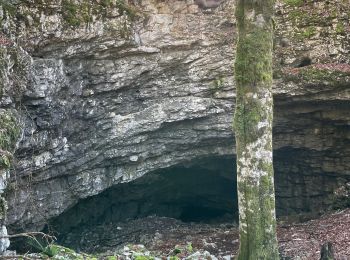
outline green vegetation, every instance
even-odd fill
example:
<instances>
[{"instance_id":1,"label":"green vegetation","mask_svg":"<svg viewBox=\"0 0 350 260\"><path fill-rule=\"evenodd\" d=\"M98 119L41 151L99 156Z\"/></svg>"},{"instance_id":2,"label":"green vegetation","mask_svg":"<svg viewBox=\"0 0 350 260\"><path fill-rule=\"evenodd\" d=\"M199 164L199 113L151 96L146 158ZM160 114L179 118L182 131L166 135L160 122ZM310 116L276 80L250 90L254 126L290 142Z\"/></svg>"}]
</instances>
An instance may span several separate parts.
<instances>
[{"instance_id":1,"label":"green vegetation","mask_svg":"<svg viewBox=\"0 0 350 260\"><path fill-rule=\"evenodd\" d=\"M5 58L6 54L6 50L5 48L0 46L0 98L2 97L3 93L4 84L5 78L5 73L6 63Z\"/></svg>"},{"instance_id":2,"label":"green vegetation","mask_svg":"<svg viewBox=\"0 0 350 260\"><path fill-rule=\"evenodd\" d=\"M27 243L39 251L44 255L50 257L52 257L58 254L58 248L53 244L48 244L47 241L42 241L42 239L30 238Z\"/></svg>"},{"instance_id":3,"label":"green vegetation","mask_svg":"<svg viewBox=\"0 0 350 260\"><path fill-rule=\"evenodd\" d=\"M0 3L3 8L5 16L7 15L16 16L17 20L22 20L28 27L30 23L29 20L33 26L40 26L40 14L43 13L47 15L52 15L58 13L62 14L63 25L74 28L91 23L95 20L101 20L110 17L115 17L118 12L120 16L125 15L129 21L133 21L142 16L139 9L125 0L62 0L61 7L57 7L57 1L53 0L45 0L47 1L40 0L24 1L20 3L24 8L20 9L9 1L7 0L0 0ZM31 19L27 18L31 16Z\"/></svg>"},{"instance_id":4,"label":"green vegetation","mask_svg":"<svg viewBox=\"0 0 350 260\"><path fill-rule=\"evenodd\" d=\"M189 242L188 241L187 246L186 248L188 252L193 252L193 247L191 242Z\"/></svg>"},{"instance_id":5,"label":"green vegetation","mask_svg":"<svg viewBox=\"0 0 350 260\"><path fill-rule=\"evenodd\" d=\"M105 0L99 1L95 0L91 1L87 0L80 1L79 3L74 0L62 0L62 13L63 19L69 26L76 27L85 24L92 23L94 15L98 19L103 19L109 16L114 9L117 9L120 15L126 14L131 21L135 19L140 16L139 10L135 7L127 3L123 0Z\"/></svg>"},{"instance_id":6,"label":"green vegetation","mask_svg":"<svg viewBox=\"0 0 350 260\"><path fill-rule=\"evenodd\" d=\"M345 23L350 16L350 12L345 17L343 10L347 10L348 4L344 1L337 2L336 5L331 2L325 2L325 6L323 5L315 5L313 1L295 0L280 0L286 4L288 14L287 19L291 21L295 27L293 28L296 32L301 31L297 28L301 29L306 28L312 26L319 27L323 28L329 26L334 26L334 32L337 34L344 34L346 31L346 27ZM327 9L327 12L323 11Z\"/></svg>"},{"instance_id":7,"label":"green vegetation","mask_svg":"<svg viewBox=\"0 0 350 260\"><path fill-rule=\"evenodd\" d=\"M291 6L295 7L303 5L304 1L302 0L283 0L284 3Z\"/></svg>"},{"instance_id":8,"label":"green vegetation","mask_svg":"<svg viewBox=\"0 0 350 260\"><path fill-rule=\"evenodd\" d=\"M343 18L339 11L346 7L345 3L340 3L341 7L339 5L327 4L326 6L327 12L324 12L324 6L314 5L312 1L286 0L281 1L286 4L287 14L286 19L293 25L293 29L289 31L291 37L298 41L303 41L306 39L312 38L318 31L322 37L323 36L330 37L329 27L334 27L333 36L339 35L343 35L346 31L346 27L342 21L335 21Z\"/></svg>"},{"instance_id":9,"label":"green vegetation","mask_svg":"<svg viewBox=\"0 0 350 260\"><path fill-rule=\"evenodd\" d=\"M182 252L180 248L176 247L175 248L172 253L175 255L180 254Z\"/></svg>"},{"instance_id":10,"label":"green vegetation","mask_svg":"<svg viewBox=\"0 0 350 260\"><path fill-rule=\"evenodd\" d=\"M127 16L131 18L131 20L133 20L139 16L140 16L140 12L134 7L124 2L126 1L123 0L116 0L116 7L121 11L127 14ZM112 2L112 0L104 0L107 1Z\"/></svg>"},{"instance_id":11,"label":"green vegetation","mask_svg":"<svg viewBox=\"0 0 350 260\"><path fill-rule=\"evenodd\" d=\"M213 82L214 88L217 90L221 89L224 85L224 81L223 77L217 77Z\"/></svg>"},{"instance_id":12,"label":"green vegetation","mask_svg":"<svg viewBox=\"0 0 350 260\"><path fill-rule=\"evenodd\" d=\"M7 15L11 15L11 16L15 14L16 12L16 8L10 1L6 0L0 0L0 5L2 8L4 12L5 17Z\"/></svg>"},{"instance_id":13,"label":"green vegetation","mask_svg":"<svg viewBox=\"0 0 350 260\"><path fill-rule=\"evenodd\" d=\"M350 72L343 71L335 69L329 68L330 69L324 68L318 68L313 66L309 66L298 69L297 68L295 72L288 74L288 72L285 76L285 80L293 81L305 84L311 84L318 85L331 84L335 86L347 85L350 78Z\"/></svg>"},{"instance_id":14,"label":"green vegetation","mask_svg":"<svg viewBox=\"0 0 350 260\"><path fill-rule=\"evenodd\" d=\"M137 256L133 259L136 260L153 260L154 258L155 257L147 256Z\"/></svg>"},{"instance_id":15,"label":"green vegetation","mask_svg":"<svg viewBox=\"0 0 350 260\"><path fill-rule=\"evenodd\" d=\"M238 29L238 41L236 50L235 69L235 77L237 93L233 128L236 140L237 168L237 182L239 213L240 246L237 260L253 260L258 259L271 260L279 259L276 232L275 204L274 193L272 158L267 156L262 160L257 154L268 151L272 153L272 119L273 115L272 84L273 17L275 1L258 2L251 0L238 0L236 8L236 14ZM263 14L265 22L258 25L258 15L253 16L250 20L245 18L250 14ZM299 1L289 1L290 4L299 4Z\"/></svg>"},{"instance_id":16,"label":"green vegetation","mask_svg":"<svg viewBox=\"0 0 350 260\"><path fill-rule=\"evenodd\" d=\"M302 28L306 28L312 26L328 26L332 24L332 19L334 19L330 16L325 16L321 15L317 9L312 11L304 9L300 8L290 10L288 16L288 18L292 23L295 27L294 29Z\"/></svg>"},{"instance_id":17,"label":"green vegetation","mask_svg":"<svg viewBox=\"0 0 350 260\"><path fill-rule=\"evenodd\" d=\"M293 20L291 21L295 21L294 22L299 19L299 20L303 19L307 17L307 12L305 10L299 9L294 9L292 10L291 10L289 14L289 18Z\"/></svg>"},{"instance_id":18,"label":"green vegetation","mask_svg":"<svg viewBox=\"0 0 350 260\"><path fill-rule=\"evenodd\" d=\"M215 95L215 93L221 90L224 86L224 78L220 76L221 77L216 77L211 83L209 86L209 88L211 95Z\"/></svg>"},{"instance_id":19,"label":"green vegetation","mask_svg":"<svg viewBox=\"0 0 350 260\"><path fill-rule=\"evenodd\" d=\"M272 62L269 58L272 54L271 50L266 47L271 47L272 43L271 39L266 32L256 29L251 32L248 37L240 38L236 56L235 69L236 80L237 84L242 85L248 85L252 82L263 82L272 83ZM249 88L244 90L249 91Z\"/></svg>"},{"instance_id":20,"label":"green vegetation","mask_svg":"<svg viewBox=\"0 0 350 260\"><path fill-rule=\"evenodd\" d=\"M62 14L63 18L69 25L74 26L79 26L83 20L81 17L78 16L79 6L77 5L72 1L68 0L64 0L63 2L62 0ZM85 16L85 9L81 9L82 13L82 18L84 18Z\"/></svg>"},{"instance_id":21,"label":"green vegetation","mask_svg":"<svg viewBox=\"0 0 350 260\"><path fill-rule=\"evenodd\" d=\"M25 55L21 52L20 48L12 45L12 41L4 36L2 36L2 40L6 43L7 46L0 46L0 98L3 94L5 84L10 83L10 87L6 88L10 91L11 96L16 99L17 97L21 96L25 87L27 80L27 71L29 59L26 59ZM12 71L9 75L7 72L10 66ZM6 82L6 78L10 78L10 82Z\"/></svg>"},{"instance_id":22,"label":"green vegetation","mask_svg":"<svg viewBox=\"0 0 350 260\"><path fill-rule=\"evenodd\" d=\"M19 128L15 117L11 114L7 112L3 112L1 113L0 114L0 145L1 149L6 150L12 150L14 147L14 145L18 138L20 133L20 129Z\"/></svg>"},{"instance_id":23,"label":"green vegetation","mask_svg":"<svg viewBox=\"0 0 350 260\"><path fill-rule=\"evenodd\" d=\"M244 137L246 143L252 142L257 136L257 131L255 126L261 121L264 116L264 110L259 102L255 102L247 103L243 101L248 93L254 93L255 84L259 82L268 85L272 84L272 64L271 55L272 43L270 35L263 30L256 29L250 34L250 36L240 40L237 50L235 65L235 78L237 85L242 87L237 88L237 103L236 105L234 123L235 135Z\"/></svg>"},{"instance_id":24,"label":"green vegetation","mask_svg":"<svg viewBox=\"0 0 350 260\"><path fill-rule=\"evenodd\" d=\"M0 197L0 220L3 220L6 215L7 209L7 203L5 199L1 196Z\"/></svg>"},{"instance_id":25,"label":"green vegetation","mask_svg":"<svg viewBox=\"0 0 350 260\"><path fill-rule=\"evenodd\" d=\"M5 169L10 168L11 164L11 156L6 154L1 154L0 157L0 169L4 169L5 167Z\"/></svg>"},{"instance_id":26,"label":"green vegetation","mask_svg":"<svg viewBox=\"0 0 350 260\"><path fill-rule=\"evenodd\" d=\"M82 253L81 254L77 253L73 250L65 247L53 244L49 246L51 252L55 252L55 255L51 258L54 260L64 259L67 260L95 260L99 259L97 257Z\"/></svg>"},{"instance_id":27,"label":"green vegetation","mask_svg":"<svg viewBox=\"0 0 350 260\"><path fill-rule=\"evenodd\" d=\"M35 238L30 236L26 239L27 244L39 252L34 254L36 257L40 257L40 259L63 260L96 260L100 259L113 260L124 259L123 257L125 252L129 252L129 257L134 260L154 260L159 252L153 252L153 254L149 251L142 245L138 245L130 244L124 247L124 249L120 249L110 255L102 254L94 254L78 253L71 249L66 247L55 244L53 240L56 238L49 236L45 236L43 233L41 238L39 233ZM179 260L185 257L190 255L193 251L192 243L188 242L187 244L183 245L177 245L166 258L174 260ZM0 212L1 210L1 196L0 198ZM162 256L159 255L158 258L164 258L164 255ZM6 201L4 201L5 209L6 212ZM1 211L0 216L1 218Z\"/></svg>"},{"instance_id":28,"label":"green vegetation","mask_svg":"<svg viewBox=\"0 0 350 260\"><path fill-rule=\"evenodd\" d=\"M316 34L316 28L314 26L310 26L308 27L303 31L302 35L306 38L310 38Z\"/></svg>"},{"instance_id":29,"label":"green vegetation","mask_svg":"<svg viewBox=\"0 0 350 260\"><path fill-rule=\"evenodd\" d=\"M9 168L12 157L12 153L15 147L15 145L20 135L21 131L16 119L12 114L6 111L2 112L0 112L0 168Z\"/></svg>"},{"instance_id":30,"label":"green vegetation","mask_svg":"<svg viewBox=\"0 0 350 260\"><path fill-rule=\"evenodd\" d=\"M40 242L36 239L31 239L31 240L30 244L38 250L39 250L42 257L46 258L48 257L53 260L63 260L61 259L68 260L96 260L99 259L95 256L90 255L83 253L77 253L73 250L62 246L57 245L52 243L47 245L41 241ZM114 258L107 258L111 260Z\"/></svg>"},{"instance_id":31,"label":"green vegetation","mask_svg":"<svg viewBox=\"0 0 350 260\"><path fill-rule=\"evenodd\" d=\"M336 32L337 34L341 34L341 35L345 34L345 30L344 25L342 22L338 22L338 24L336 26Z\"/></svg>"}]
</instances>

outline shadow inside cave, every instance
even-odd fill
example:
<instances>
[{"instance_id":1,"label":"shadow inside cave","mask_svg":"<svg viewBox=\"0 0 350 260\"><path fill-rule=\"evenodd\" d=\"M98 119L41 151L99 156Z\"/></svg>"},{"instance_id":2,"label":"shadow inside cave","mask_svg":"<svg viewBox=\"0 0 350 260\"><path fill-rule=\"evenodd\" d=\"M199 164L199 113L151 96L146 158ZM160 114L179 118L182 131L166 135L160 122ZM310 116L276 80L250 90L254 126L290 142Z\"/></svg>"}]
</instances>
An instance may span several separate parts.
<instances>
[{"instance_id":1,"label":"shadow inside cave","mask_svg":"<svg viewBox=\"0 0 350 260\"><path fill-rule=\"evenodd\" d=\"M147 218L149 216L166 217L179 220L183 222L212 223L238 222L238 209L237 202L235 162L234 157L206 158L184 165L163 169L147 174L140 178L129 183L121 183L110 188L98 195L83 200L50 222L46 230L58 233L58 243L77 249L83 248L85 250L92 247L84 244L82 237L91 236L92 231L105 233L114 230L118 230L119 236L114 238L114 243L118 244L124 242L138 242L133 231L121 232L120 226L135 219ZM91 244L91 240L86 244Z\"/></svg>"}]
</instances>

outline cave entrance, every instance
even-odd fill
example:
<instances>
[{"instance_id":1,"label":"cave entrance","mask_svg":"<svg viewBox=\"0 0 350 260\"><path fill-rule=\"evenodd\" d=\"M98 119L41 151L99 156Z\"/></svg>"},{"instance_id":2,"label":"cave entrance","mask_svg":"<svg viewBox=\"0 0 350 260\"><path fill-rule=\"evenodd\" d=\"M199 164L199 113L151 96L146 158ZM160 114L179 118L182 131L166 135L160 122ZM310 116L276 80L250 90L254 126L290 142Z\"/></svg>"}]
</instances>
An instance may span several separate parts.
<instances>
[{"instance_id":1,"label":"cave entrance","mask_svg":"<svg viewBox=\"0 0 350 260\"><path fill-rule=\"evenodd\" d=\"M85 199L53 220L48 227L58 233L59 242L68 246L78 248L84 247L80 241L82 236L91 236L86 234L98 229L96 232L110 232L114 227L117 231L119 226L136 219L145 218L149 216L166 217L179 220L183 222L211 223L238 222L238 213L236 183L235 161L233 157L214 157L195 161L186 165L182 165L160 170L148 174L132 182L115 185L98 195ZM125 237L124 241L130 239Z\"/></svg>"},{"instance_id":2,"label":"cave entrance","mask_svg":"<svg viewBox=\"0 0 350 260\"><path fill-rule=\"evenodd\" d=\"M120 246L125 243L142 243L143 237L147 234L154 235L158 229L164 231L167 221L176 221L169 226L174 227L192 223L224 225L238 223L238 215L235 160L234 156L223 156L206 158L149 173L134 181L116 185L95 196L80 201L74 206L56 218L50 221L48 228L57 232L58 242L67 246L85 251L96 252ZM330 158L334 155L327 152L286 147L275 151L274 158L276 198L276 212L279 217L287 217L294 221L301 221L316 217L321 213L331 209L349 207L348 197L350 184L349 178L336 172L325 172L319 165L320 158Z\"/></svg>"}]
</instances>

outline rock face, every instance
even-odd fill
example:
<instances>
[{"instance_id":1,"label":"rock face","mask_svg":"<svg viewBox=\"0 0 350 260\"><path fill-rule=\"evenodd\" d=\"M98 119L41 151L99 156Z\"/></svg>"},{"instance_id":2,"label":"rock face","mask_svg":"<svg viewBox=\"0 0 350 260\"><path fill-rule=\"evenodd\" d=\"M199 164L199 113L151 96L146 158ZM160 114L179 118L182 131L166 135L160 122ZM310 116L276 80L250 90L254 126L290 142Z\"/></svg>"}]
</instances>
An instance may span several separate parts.
<instances>
[{"instance_id":1,"label":"rock face","mask_svg":"<svg viewBox=\"0 0 350 260\"><path fill-rule=\"evenodd\" d=\"M7 229L5 225L8 206L5 197L7 190L10 174L10 170L13 165L13 154L16 148L21 135L21 125L19 121L20 116L17 110L7 106L11 103L11 98L6 98L6 93L10 94L14 100L25 86L26 80L27 80L25 67L21 67L25 62L30 60L30 56L13 42L2 35L0 35L0 109L0 256L9 246L10 242L7 236Z\"/></svg>"},{"instance_id":2,"label":"rock face","mask_svg":"<svg viewBox=\"0 0 350 260\"><path fill-rule=\"evenodd\" d=\"M45 8L34 1L17 8L24 16L17 16L15 38L32 56L26 88L20 91L20 98L6 91L1 100L1 108L15 109L23 123L23 137L17 149L15 166L12 170L7 199L9 204L8 225L11 231L42 229L48 220L58 216L84 199L102 192L113 185L132 181L146 174L165 168L184 165L200 159L232 156L234 152L233 134L231 129L235 98L235 91L232 70L234 56L235 28L233 0L207 2L220 4L205 8L196 1L170 1L142 0L118 6L104 6L95 12L83 0L69 6L63 1L45 1ZM274 137L277 202L278 213L282 215L304 212L319 212L335 206L344 207L348 203L350 175L350 104L349 7L340 0L326 8L327 0L310 4L277 2L275 105L275 118ZM11 19L7 19L7 33L11 35Z\"/></svg>"}]
</instances>

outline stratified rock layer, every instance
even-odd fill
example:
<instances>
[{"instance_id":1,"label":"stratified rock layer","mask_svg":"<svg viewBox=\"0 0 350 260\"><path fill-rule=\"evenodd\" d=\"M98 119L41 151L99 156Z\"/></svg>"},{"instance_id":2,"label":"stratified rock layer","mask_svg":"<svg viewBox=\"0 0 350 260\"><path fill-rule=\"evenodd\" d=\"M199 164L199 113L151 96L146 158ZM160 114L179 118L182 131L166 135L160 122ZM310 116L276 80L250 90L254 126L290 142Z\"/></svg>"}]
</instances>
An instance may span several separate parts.
<instances>
[{"instance_id":1,"label":"stratified rock layer","mask_svg":"<svg viewBox=\"0 0 350 260\"><path fill-rule=\"evenodd\" d=\"M41 229L48 220L59 215L83 199L100 193L113 185L134 180L153 171L209 157L232 156L234 149L232 126L235 98L232 66L234 57L235 25L232 0L223 1L217 8L202 9L192 1L163 1L143 0L134 5L101 9L101 13L88 13L88 19L81 13L60 15L62 10L72 10L59 1L54 3L47 1L44 9L32 4L18 8L26 14L26 20L17 20L17 39L34 58L30 67L29 82L20 99L15 99L9 94L3 98L12 100L1 106L16 107L24 123L23 137L16 154L17 162L12 174L12 184L8 194L9 205L8 220L11 231ZM279 2L277 8L274 147L278 212L283 215L301 212L317 212L331 208L335 201L342 207L349 195L350 165L350 128L349 47L349 8L341 0L327 6L327 0L307 5L296 1L292 5ZM331 10L324 15L323 10Z\"/></svg>"}]
</instances>

